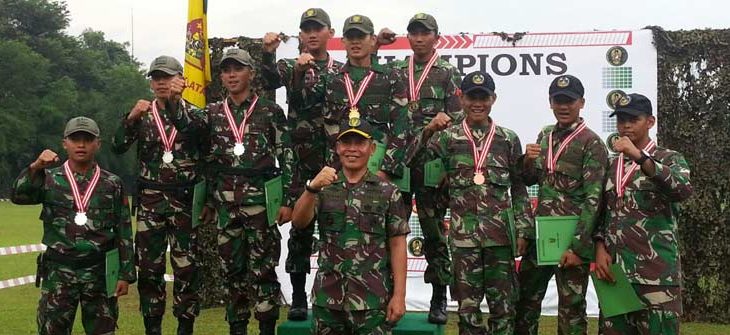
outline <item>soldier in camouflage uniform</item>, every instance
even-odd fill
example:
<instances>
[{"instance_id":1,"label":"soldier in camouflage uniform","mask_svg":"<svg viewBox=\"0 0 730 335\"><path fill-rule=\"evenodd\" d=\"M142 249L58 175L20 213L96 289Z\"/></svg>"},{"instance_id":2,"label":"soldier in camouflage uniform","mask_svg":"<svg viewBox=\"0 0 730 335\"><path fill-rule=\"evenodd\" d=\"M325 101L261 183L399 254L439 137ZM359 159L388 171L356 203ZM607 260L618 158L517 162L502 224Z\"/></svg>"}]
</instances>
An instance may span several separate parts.
<instances>
[{"instance_id":1,"label":"soldier in camouflage uniform","mask_svg":"<svg viewBox=\"0 0 730 335\"><path fill-rule=\"evenodd\" d=\"M537 334L542 302L551 276L555 275L559 298L558 321L558 334L585 334L587 330L585 294L587 290L589 271L589 264L594 252L592 237L603 188L603 180L607 163L607 151L603 142L585 123L578 115L585 104L583 86L579 79L570 75L562 75L553 80L549 89L550 104L558 124L544 127L537 138L537 144L528 144L523 161L524 179L527 185L539 184L538 202L535 216L579 216L576 231L567 251L562 256L559 266L537 266L534 228L517 242L529 244L528 252L522 259L518 276L520 293L520 299L517 305L516 334Z\"/></svg>"},{"instance_id":2,"label":"soldier in camouflage uniform","mask_svg":"<svg viewBox=\"0 0 730 335\"><path fill-rule=\"evenodd\" d=\"M429 139L427 151L422 150L426 159L441 159L446 170L451 210L450 245L454 260L453 269L455 280L451 287L452 296L459 302L459 334L514 334L515 305L517 298L517 283L513 250L515 236L525 237L532 226L527 190L521 178L519 165L522 149L519 138L512 130L496 125L489 115L496 98L494 81L487 73L477 71L467 75L461 84L462 102L466 115L465 121L449 127L448 120L433 119L425 128L421 137L414 145L423 148ZM489 309L489 330L485 328L479 306L486 293Z\"/></svg>"},{"instance_id":3,"label":"soldier in camouflage uniform","mask_svg":"<svg viewBox=\"0 0 730 335\"><path fill-rule=\"evenodd\" d=\"M135 238L136 263L139 268L139 280L138 287L141 311L144 318L146 334L154 335L162 332L161 325L166 303L166 284L164 278L166 267L165 257L169 242L174 279L173 294L173 313L178 320L178 334L192 334L194 321L200 310L198 293L201 283L201 273L198 269L196 229L192 227L191 211L194 185L200 178L199 162L201 158L200 141L194 130L184 126L184 121L192 111L180 98L184 83L182 66L174 57L160 56L152 62L148 74L151 78L150 86L155 96L153 101L139 100L129 113L125 115L112 142L112 151L123 155L136 141L140 173L137 184L140 210L138 214ZM173 113L168 104L181 105Z\"/></svg>"},{"instance_id":4,"label":"soldier in camouflage uniform","mask_svg":"<svg viewBox=\"0 0 730 335\"><path fill-rule=\"evenodd\" d=\"M682 313L681 294L681 272L678 248L677 204L691 196L690 170L682 154L659 146L649 137L649 130L655 123L651 103L644 95L630 94L618 101L615 113L620 137L612 145L614 150L620 154L611 158L606 181L603 206L604 214L595 233L597 275L599 279L614 281L613 275L609 268L613 261L620 265L640 298L648 308L644 310L602 319L600 326L601 333L607 335L634 334L679 334L679 319Z\"/></svg>"},{"instance_id":5,"label":"soldier in camouflage uniform","mask_svg":"<svg viewBox=\"0 0 730 335\"><path fill-rule=\"evenodd\" d=\"M299 40L304 52L296 59L282 59L275 63L275 52L280 42L280 36L276 33L267 33L263 40L264 48L262 70L265 89L273 90L283 86L287 88L287 93L291 93L293 80L304 80L305 87L310 88L314 85L324 83L323 76L329 71L333 71L343 64L333 59L327 52L327 42L334 34L328 14L320 8L309 8L301 15ZM324 96L311 95L306 102L295 104L289 99L287 120L292 131L291 137L294 154L292 185L288 193L294 200L303 192L306 181L314 178L324 165L324 157L326 140L323 136L323 112ZM306 277L310 270L310 258L312 254L314 241L313 236L315 225L311 224L302 230L291 227L288 243L288 254L284 268L289 273L293 290L291 307L288 314L289 320L305 320L307 316L307 298L305 290Z\"/></svg>"},{"instance_id":6,"label":"soldier in camouflage uniform","mask_svg":"<svg viewBox=\"0 0 730 335\"><path fill-rule=\"evenodd\" d=\"M392 327L405 313L405 291L407 264L406 237L410 231L407 218L407 210L395 185L376 176L368 170L367 163L375 148L372 135L374 129L366 122L355 117L340 124L342 130L337 137L336 149L342 168L339 172L331 167L325 167L308 185L295 206L292 223L301 229L310 224L314 215L318 213L321 241L319 265L313 288L313 333L322 335L389 334Z\"/></svg>"},{"instance_id":7,"label":"soldier in camouflage uniform","mask_svg":"<svg viewBox=\"0 0 730 335\"><path fill-rule=\"evenodd\" d=\"M69 157L62 167L50 168L60 160L57 154L50 150L44 150L37 159L24 170L13 184L11 200L19 205L42 204L43 208L40 216L44 226L43 243L49 248L39 256L37 280L41 281L41 296L38 306L38 334L71 334L74 322L77 306L81 306L82 323L86 334L115 334L118 316L117 298L127 294L128 285L136 281L133 257L129 204L120 178L96 165L94 157L100 146L99 128L93 120L81 116L70 120L65 127L63 145ZM119 275L113 297L107 295L105 269L106 253L117 248L119 257Z\"/></svg>"},{"instance_id":8,"label":"soldier in camouflage uniform","mask_svg":"<svg viewBox=\"0 0 730 335\"><path fill-rule=\"evenodd\" d=\"M459 86L461 82L461 72L447 61L441 59L434 48L439 38L439 29L435 18L429 14L419 13L411 18L407 26L409 43L414 53L408 59L391 62L388 65L400 71L409 85L409 109L411 120L411 131L415 134L420 134L427 125L434 119L450 122L459 123L463 118L459 96ZM433 284L433 291L428 319L430 323L445 324L447 320L446 307L446 288L452 280L451 265L443 222L448 204L448 190L445 184L436 188L423 186L423 167L426 162L422 154L413 159L411 174L411 190L415 194L419 224L423 233L424 241L423 251L427 262L427 267L424 274L424 282ZM411 194L404 194L404 200L411 200Z\"/></svg>"},{"instance_id":9,"label":"soldier in camouflage uniform","mask_svg":"<svg viewBox=\"0 0 730 335\"><path fill-rule=\"evenodd\" d=\"M276 225L268 223L264 186L265 182L281 174L284 190L290 188L292 156L289 138L290 134L283 110L272 101L256 96L251 89L251 80L254 76L253 61L248 52L237 48L226 50L221 59L221 80L229 95L225 100L208 105L202 119L192 119L190 127L201 129L210 139L210 151L208 155L208 204L202 215L207 222L213 207L217 213L219 253L226 276L229 299L226 311L226 318L230 326L230 334L246 334L251 307L255 309L255 317L259 322L260 334L274 334L281 298L280 287L275 270L280 256L280 234ZM287 199L276 216L276 221L281 224L290 220L292 204ZM202 114L190 113L194 117Z\"/></svg>"},{"instance_id":10,"label":"soldier in camouflage uniform","mask_svg":"<svg viewBox=\"0 0 730 335\"><path fill-rule=\"evenodd\" d=\"M399 71L378 64L375 58L371 57L375 41L373 23L368 17L361 15L353 15L345 20L343 31L343 39L348 59L347 63L323 78L325 82L312 85L310 89L305 89L305 80L295 80L293 94L290 93L290 102L305 108L319 97L324 96L325 101L323 110L324 122L324 134L327 139L327 150L324 157L327 164L337 169L341 166L334 149L337 136L341 130L340 121L355 117L368 122L374 127L372 138L385 146L384 158L377 175L384 179L401 178L405 167L405 147L410 138L409 115L407 108L407 90Z\"/></svg>"}]
</instances>

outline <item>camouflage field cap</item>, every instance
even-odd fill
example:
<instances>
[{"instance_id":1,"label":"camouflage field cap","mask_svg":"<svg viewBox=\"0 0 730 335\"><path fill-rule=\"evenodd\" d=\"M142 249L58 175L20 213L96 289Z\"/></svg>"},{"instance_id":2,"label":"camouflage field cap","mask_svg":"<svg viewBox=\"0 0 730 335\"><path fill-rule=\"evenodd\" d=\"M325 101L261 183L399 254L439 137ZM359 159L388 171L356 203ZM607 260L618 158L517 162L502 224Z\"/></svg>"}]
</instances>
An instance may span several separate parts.
<instances>
[{"instance_id":1,"label":"camouflage field cap","mask_svg":"<svg viewBox=\"0 0 730 335\"><path fill-rule=\"evenodd\" d=\"M147 76L151 76L154 71L160 71L169 75L183 74L183 67L179 61L173 57L164 55L158 57L153 60L148 71Z\"/></svg>"},{"instance_id":2,"label":"camouflage field cap","mask_svg":"<svg viewBox=\"0 0 730 335\"><path fill-rule=\"evenodd\" d=\"M306 22L315 22L323 26L331 27L331 21L329 16L323 9L319 8L309 8L302 14L300 22L300 30Z\"/></svg>"},{"instance_id":3,"label":"camouflage field cap","mask_svg":"<svg viewBox=\"0 0 730 335\"><path fill-rule=\"evenodd\" d=\"M243 49L237 48L231 48L226 50L223 56L222 56L219 64L222 65L227 61L234 61L239 63L245 66L253 67L253 60L249 53Z\"/></svg>"},{"instance_id":4,"label":"camouflage field cap","mask_svg":"<svg viewBox=\"0 0 730 335\"><path fill-rule=\"evenodd\" d=\"M419 25L417 24L423 25L427 29L431 31L438 32L438 25L436 19L431 15L424 13L417 13L410 19L407 28L408 31L411 31L414 25Z\"/></svg>"},{"instance_id":5,"label":"camouflage field cap","mask_svg":"<svg viewBox=\"0 0 730 335\"><path fill-rule=\"evenodd\" d=\"M95 121L87 117L80 116L70 119L67 123L64 132L64 137L67 137L72 134L78 132L85 132L90 134L96 137L99 137L100 133L99 127Z\"/></svg>"},{"instance_id":6,"label":"camouflage field cap","mask_svg":"<svg viewBox=\"0 0 730 335\"><path fill-rule=\"evenodd\" d=\"M362 15L355 15L348 17L345 21L343 29L343 34L353 29L358 30L366 34L374 34L374 29L372 21L366 16Z\"/></svg>"}]
</instances>

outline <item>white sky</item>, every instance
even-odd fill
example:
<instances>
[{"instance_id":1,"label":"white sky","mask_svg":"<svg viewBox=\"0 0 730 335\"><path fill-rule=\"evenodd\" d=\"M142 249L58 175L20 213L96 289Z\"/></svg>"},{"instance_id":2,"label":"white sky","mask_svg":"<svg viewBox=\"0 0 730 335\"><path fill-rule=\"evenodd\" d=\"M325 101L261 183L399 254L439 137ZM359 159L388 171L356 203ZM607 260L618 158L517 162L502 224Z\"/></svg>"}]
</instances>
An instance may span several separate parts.
<instances>
[{"instance_id":1,"label":"white sky","mask_svg":"<svg viewBox=\"0 0 730 335\"><path fill-rule=\"evenodd\" d=\"M419 12L429 13L437 18L442 33L449 34L464 32L557 32L626 29L639 29L649 25L658 25L670 30L705 28L730 28L729 16L730 2L718 0L616 0L612 1L580 0L506 0L500 1L480 0L458 1L440 0L402 1L395 0L325 1L261 0L257 1L209 0L208 15L209 37L234 37L238 36L261 37L266 31L283 32L290 35L297 34L300 14L309 7L322 7L328 12L339 36L344 19L350 15L361 14L369 16L373 21L377 30L386 26L402 34L410 17ZM183 58L188 4L187 0L66 0L71 18L69 33L76 36L87 28L103 31L107 38L120 42L131 42L134 31L134 55L145 65L157 56L164 54Z\"/></svg>"}]
</instances>

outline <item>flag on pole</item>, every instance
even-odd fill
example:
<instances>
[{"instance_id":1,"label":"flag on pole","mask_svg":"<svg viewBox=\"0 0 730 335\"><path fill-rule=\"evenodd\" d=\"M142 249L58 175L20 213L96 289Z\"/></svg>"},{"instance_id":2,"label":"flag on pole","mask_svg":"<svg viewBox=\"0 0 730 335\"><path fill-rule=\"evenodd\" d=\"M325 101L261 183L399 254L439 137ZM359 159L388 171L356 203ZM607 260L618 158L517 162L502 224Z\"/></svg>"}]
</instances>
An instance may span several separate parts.
<instances>
[{"instance_id":1,"label":"flag on pole","mask_svg":"<svg viewBox=\"0 0 730 335\"><path fill-rule=\"evenodd\" d=\"M211 80L210 53L209 52L207 28L207 0L189 0L188 7L188 20L186 32L184 75L186 79L186 89L182 92L183 99L200 108L204 108L206 104L205 92L205 88Z\"/></svg>"}]
</instances>

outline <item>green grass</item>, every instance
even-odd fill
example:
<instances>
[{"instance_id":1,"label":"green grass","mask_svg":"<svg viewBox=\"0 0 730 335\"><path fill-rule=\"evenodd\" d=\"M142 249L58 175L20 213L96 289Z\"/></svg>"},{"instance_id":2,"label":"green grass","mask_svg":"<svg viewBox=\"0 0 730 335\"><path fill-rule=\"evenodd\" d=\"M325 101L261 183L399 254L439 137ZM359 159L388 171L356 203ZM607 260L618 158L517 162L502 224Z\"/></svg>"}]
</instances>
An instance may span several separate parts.
<instances>
[{"instance_id":1,"label":"green grass","mask_svg":"<svg viewBox=\"0 0 730 335\"><path fill-rule=\"evenodd\" d=\"M25 254L21 254L0 256L0 280L5 280L30 275L34 275L36 271L36 258L39 253L29 253Z\"/></svg>"},{"instance_id":2,"label":"green grass","mask_svg":"<svg viewBox=\"0 0 730 335\"><path fill-rule=\"evenodd\" d=\"M37 244L41 242L43 228L42 223L39 219L41 209L41 205L23 206L15 205L9 202L0 202L0 211L2 219L0 219L0 247L5 247L30 244Z\"/></svg>"}]
</instances>

